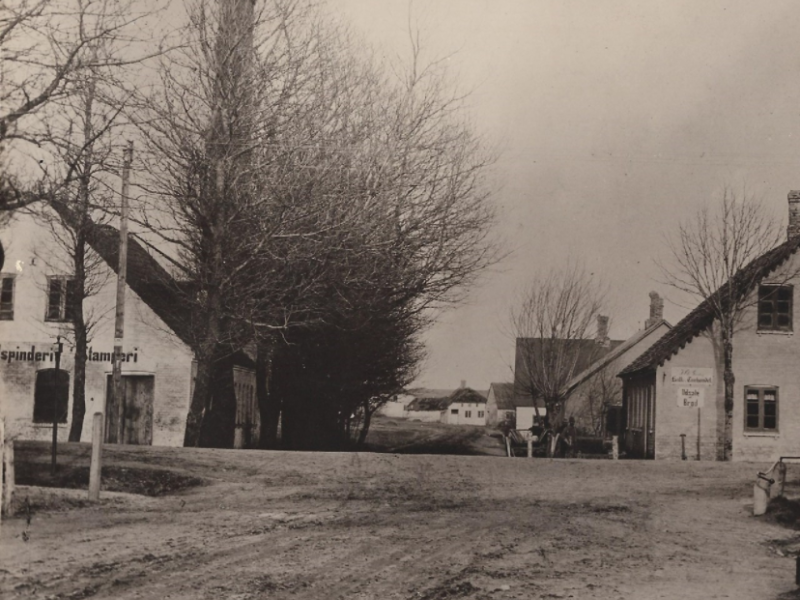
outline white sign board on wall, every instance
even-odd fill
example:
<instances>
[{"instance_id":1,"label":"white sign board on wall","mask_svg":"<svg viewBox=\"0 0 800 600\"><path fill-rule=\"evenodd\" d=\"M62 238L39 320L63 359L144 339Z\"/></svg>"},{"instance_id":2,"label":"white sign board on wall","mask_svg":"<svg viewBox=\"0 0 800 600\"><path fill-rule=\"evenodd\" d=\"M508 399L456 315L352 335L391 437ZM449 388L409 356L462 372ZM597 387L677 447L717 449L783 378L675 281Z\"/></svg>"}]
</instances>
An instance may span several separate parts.
<instances>
[{"instance_id":1,"label":"white sign board on wall","mask_svg":"<svg viewBox=\"0 0 800 600\"><path fill-rule=\"evenodd\" d=\"M713 368L672 367L670 377L670 382L675 386L677 403L678 407L697 408L702 408L704 404L706 389L711 387L714 382Z\"/></svg>"},{"instance_id":2,"label":"white sign board on wall","mask_svg":"<svg viewBox=\"0 0 800 600\"><path fill-rule=\"evenodd\" d=\"M698 408L702 408L704 405L705 389L698 387L691 387L681 386L676 389L677 393L677 403L679 407Z\"/></svg>"}]
</instances>

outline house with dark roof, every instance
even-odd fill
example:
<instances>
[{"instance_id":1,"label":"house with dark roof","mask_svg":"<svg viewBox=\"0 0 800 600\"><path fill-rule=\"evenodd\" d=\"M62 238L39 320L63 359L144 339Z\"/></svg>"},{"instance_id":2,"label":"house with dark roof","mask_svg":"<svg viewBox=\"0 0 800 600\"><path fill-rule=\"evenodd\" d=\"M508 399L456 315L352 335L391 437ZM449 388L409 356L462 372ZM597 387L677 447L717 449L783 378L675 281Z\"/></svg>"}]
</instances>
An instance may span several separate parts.
<instances>
[{"instance_id":1,"label":"house with dark roof","mask_svg":"<svg viewBox=\"0 0 800 600\"><path fill-rule=\"evenodd\" d=\"M562 363L558 377L563 377L564 386L576 375L580 373L622 344L625 340L611 340L608 336L608 317L599 315L597 319L597 333L595 338L573 339L520 337L516 339L514 378L514 403L516 407L517 429L531 428L536 412L545 415L544 401L533 393L533 380L538 365L544 364L550 356L557 356Z\"/></svg>"},{"instance_id":2,"label":"house with dark roof","mask_svg":"<svg viewBox=\"0 0 800 600\"><path fill-rule=\"evenodd\" d=\"M514 401L514 386L513 382L505 383L498 383L492 382L489 388L486 405L486 424L494 426L510 418L515 418L516 408Z\"/></svg>"},{"instance_id":3,"label":"house with dark roof","mask_svg":"<svg viewBox=\"0 0 800 600\"><path fill-rule=\"evenodd\" d=\"M479 392L467 387L461 387L453 392L448 399L449 403L443 415L442 422L449 424L482 426L486 424L486 402L487 400L485 392Z\"/></svg>"},{"instance_id":4,"label":"house with dark roof","mask_svg":"<svg viewBox=\"0 0 800 600\"><path fill-rule=\"evenodd\" d=\"M654 290L650 295L650 306L649 317L644 322L644 326L625 341L615 346L573 377L566 386L564 394L567 399L565 403L565 416L574 418L578 431L584 434L598 436L617 435L621 432L622 384L616 375L665 335L672 328L663 318L663 300Z\"/></svg>"},{"instance_id":5,"label":"house with dark roof","mask_svg":"<svg viewBox=\"0 0 800 600\"><path fill-rule=\"evenodd\" d=\"M86 411L81 440L91 440L91 415L97 411L106 414L106 441L132 444L181 446L194 380L191 313L182 303L185 283L175 281L134 236L129 237L122 371L125 399L121 406L110 406L109 382L112 370L119 231L108 224L92 224L87 238L91 250L93 294L84 301L84 316L91 324L85 385ZM5 416L8 435L24 439L50 439L54 414L57 414L59 438L65 441L71 424L74 380L74 338L68 310L74 270L70 257L56 239L67 234L55 217L46 222L29 214L17 214L0 231L0 242L6 250L6 260L0 278L0 413ZM232 361L237 409L234 447L247 447L258 440L259 419L255 394L254 362L242 351ZM53 345L60 334L64 347L57 370Z\"/></svg>"},{"instance_id":6,"label":"house with dark roof","mask_svg":"<svg viewBox=\"0 0 800 600\"><path fill-rule=\"evenodd\" d=\"M403 418L428 422L439 422L449 424L485 425L485 408L487 392L471 390L462 380L462 386L456 389L443 389L413 388L400 395L396 402L403 406L402 414L396 415L394 410L381 413L387 416L399 416Z\"/></svg>"},{"instance_id":7,"label":"house with dark roof","mask_svg":"<svg viewBox=\"0 0 800 600\"><path fill-rule=\"evenodd\" d=\"M733 335L733 371L735 376L731 459L741 461L765 461L800 453L800 340L796 335L794 300L800 287L800 191L789 192L789 223L787 241L753 260L718 290L719 298L740 298L744 307ZM709 300L704 300L645 352L620 372L623 383L624 448L630 456L643 458L715 460L723 456L725 417L723 373L723 354L715 330L718 326Z\"/></svg>"}]
</instances>

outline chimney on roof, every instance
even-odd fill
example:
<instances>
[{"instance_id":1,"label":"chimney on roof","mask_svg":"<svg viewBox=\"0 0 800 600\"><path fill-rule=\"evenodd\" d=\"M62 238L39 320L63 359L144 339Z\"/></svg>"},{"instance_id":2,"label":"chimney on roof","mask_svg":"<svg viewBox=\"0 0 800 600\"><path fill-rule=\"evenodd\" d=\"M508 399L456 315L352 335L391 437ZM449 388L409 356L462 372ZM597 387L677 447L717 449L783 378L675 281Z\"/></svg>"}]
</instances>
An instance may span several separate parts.
<instances>
[{"instance_id":1,"label":"chimney on roof","mask_svg":"<svg viewBox=\"0 0 800 600\"><path fill-rule=\"evenodd\" d=\"M664 319L663 318L663 312L664 302L657 292L651 291L649 295L650 297L650 316L645 322L645 330Z\"/></svg>"},{"instance_id":2,"label":"chimney on roof","mask_svg":"<svg viewBox=\"0 0 800 600\"><path fill-rule=\"evenodd\" d=\"M597 317L597 328L596 343L608 347L610 344L610 340L608 336L609 316L599 315Z\"/></svg>"},{"instance_id":3,"label":"chimney on roof","mask_svg":"<svg viewBox=\"0 0 800 600\"><path fill-rule=\"evenodd\" d=\"M787 238L790 239L800 234L800 190L793 190L788 193L789 217L787 232Z\"/></svg>"},{"instance_id":4,"label":"chimney on roof","mask_svg":"<svg viewBox=\"0 0 800 600\"><path fill-rule=\"evenodd\" d=\"M466 380L464 380L462 379L460 383L460 389L462 389L466 388Z\"/></svg>"}]
</instances>

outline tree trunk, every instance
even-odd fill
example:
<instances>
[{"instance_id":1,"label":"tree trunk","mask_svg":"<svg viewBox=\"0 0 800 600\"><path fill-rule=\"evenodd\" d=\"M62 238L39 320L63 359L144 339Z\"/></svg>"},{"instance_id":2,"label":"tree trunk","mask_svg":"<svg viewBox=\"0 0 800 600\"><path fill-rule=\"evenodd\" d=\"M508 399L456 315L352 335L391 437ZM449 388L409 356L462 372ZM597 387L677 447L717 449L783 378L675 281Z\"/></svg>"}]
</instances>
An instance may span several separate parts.
<instances>
[{"instance_id":1,"label":"tree trunk","mask_svg":"<svg viewBox=\"0 0 800 600\"><path fill-rule=\"evenodd\" d=\"M263 345L259 345L257 349L256 364L256 392L260 416L260 434L259 447L263 449L277 448L277 430L281 412L281 404L278 395L270 389L270 349Z\"/></svg>"},{"instance_id":2,"label":"tree trunk","mask_svg":"<svg viewBox=\"0 0 800 600\"><path fill-rule=\"evenodd\" d=\"M357 447L361 447L364 444L370 428L372 412L370 409L369 402L368 398L363 402L364 418L357 442Z\"/></svg>"},{"instance_id":3,"label":"tree trunk","mask_svg":"<svg viewBox=\"0 0 800 600\"><path fill-rule=\"evenodd\" d=\"M210 403L213 366L213 358L209 356L196 356L196 369L194 387L187 418L184 441L184 447L195 447L199 446L202 423L206 408Z\"/></svg>"},{"instance_id":4,"label":"tree trunk","mask_svg":"<svg viewBox=\"0 0 800 600\"><path fill-rule=\"evenodd\" d=\"M734 390L735 378L732 365L733 359L732 330L726 327L723 331L724 373L723 372L724 390L724 409L725 413L724 424L723 447L722 456L723 460L731 460L732 457L733 427Z\"/></svg>"},{"instance_id":5,"label":"tree trunk","mask_svg":"<svg viewBox=\"0 0 800 600\"><path fill-rule=\"evenodd\" d=\"M70 442L79 442L81 439L83 426L86 412L85 391L87 352L87 335L86 328L81 317L79 326L77 318L75 322L75 335L76 345L74 363L73 402L72 411L72 420L68 440Z\"/></svg>"},{"instance_id":6,"label":"tree trunk","mask_svg":"<svg viewBox=\"0 0 800 600\"><path fill-rule=\"evenodd\" d=\"M75 343L73 394L72 419L68 438L69 442L80 442L86 410L85 391L87 355L87 328L83 314L83 306L86 293L85 238L85 228L82 222L76 233L75 253L73 257L75 269L74 292L71 298L67 295L66 301L71 303L72 321ZM81 218L86 218L84 212ZM88 189L86 193L88 198Z\"/></svg>"},{"instance_id":7,"label":"tree trunk","mask_svg":"<svg viewBox=\"0 0 800 600\"><path fill-rule=\"evenodd\" d=\"M211 383L211 392L210 404L205 412L200 429L199 445L203 447L222 448L233 448L235 434L237 405L236 401L232 361L228 359L214 361Z\"/></svg>"}]
</instances>

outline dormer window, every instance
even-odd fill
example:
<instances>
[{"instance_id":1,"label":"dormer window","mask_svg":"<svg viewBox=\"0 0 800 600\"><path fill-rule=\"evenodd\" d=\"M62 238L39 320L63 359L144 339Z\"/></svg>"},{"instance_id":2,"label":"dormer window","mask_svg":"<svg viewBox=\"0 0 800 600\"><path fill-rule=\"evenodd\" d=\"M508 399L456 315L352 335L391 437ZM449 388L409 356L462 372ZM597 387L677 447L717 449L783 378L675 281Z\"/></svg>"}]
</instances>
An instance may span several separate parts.
<instances>
[{"instance_id":1,"label":"dormer window","mask_svg":"<svg viewBox=\"0 0 800 600\"><path fill-rule=\"evenodd\" d=\"M759 290L758 315L758 331L792 331L793 286L785 285L760 285Z\"/></svg>"}]
</instances>

